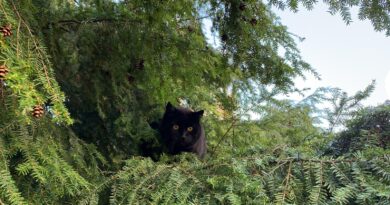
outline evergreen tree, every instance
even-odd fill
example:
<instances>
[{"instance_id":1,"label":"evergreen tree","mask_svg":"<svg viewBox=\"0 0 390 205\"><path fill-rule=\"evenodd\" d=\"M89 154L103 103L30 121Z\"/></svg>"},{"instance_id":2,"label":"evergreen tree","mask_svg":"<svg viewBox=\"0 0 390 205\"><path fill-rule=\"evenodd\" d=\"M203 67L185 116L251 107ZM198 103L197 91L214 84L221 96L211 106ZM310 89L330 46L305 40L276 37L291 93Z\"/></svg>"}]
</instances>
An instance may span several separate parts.
<instances>
[{"instance_id":1,"label":"evergreen tree","mask_svg":"<svg viewBox=\"0 0 390 205\"><path fill-rule=\"evenodd\" d=\"M347 123L347 129L338 134L327 151L327 154L332 154L337 156L342 155L349 154L355 152L359 150L372 149L377 150L388 149L390 145L390 135L389 137L390 129L389 123L390 117L390 105L381 105L376 107L370 107L362 109Z\"/></svg>"},{"instance_id":2,"label":"evergreen tree","mask_svg":"<svg viewBox=\"0 0 390 205\"><path fill-rule=\"evenodd\" d=\"M35 1L21 7L36 7L36 22L47 44L55 66L56 76L68 99L66 103L75 122L73 129L80 138L91 143L95 143L110 161L120 160L135 154L141 154L146 150L140 150L140 144L149 144L158 143L147 123L159 117L166 102L186 102L195 108L203 108L208 111L209 119L218 119L217 112L220 108L230 114L239 107L238 94L243 98L249 95L255 96L253 100L259 100L260 96L256 94L255 86L263 84L275 85L285 92L292 90L294 76L303 76L304 71L315 72L301 58L292 37L262 2L255 2L241 11L237 2L225 2L222 6L215 2L171 1L152 2L148 1L136 1L115 3L108 1L98 1L78 3ZM214 19L214 28L218 30L223 45L222 52L216 50L207 44L201 26L201 19L206 17ZM285 49L285 57L278 55L279 48ZM245 21L244 16L254 21ZM48 14L46 8L53 8ZM210 120L210 124L214 124L215 120ZM233 93L228 92L232 87ZM209 139L214 139L210 134Z\"/></svg>"},{"instance_id":3,"label":"evergreen tree","mask_svg":"<svg viewBox=\"0 0 390 205\"><path fill-rule=\"evenodd\" d=\"M265 2L232 0L126 1L92 0L65 1L53 0L14 1L0 0L0 159L0 204L114 204L133 203L198 204L202 203L221 204L307 203L318 204L387 204L389 199L389 154L387 149L363 149L358 146L348 155L337 158L316 156L323 145L321 130L313 125L312 107L304 103L299 104L276 99L277 95L300 91L294 88L294 78L317 73L302 59L294 41L295 37L287 31ZM201 108L206 110L204 121L210 153L204 162L189 154L171 157L160 153L158 135L148 124L160 117L167 101L196 109ZM348 16L348 5L361 5L362 18L369 17L377 30L388 30L388 5L377 2L328 2L335 13L341 11L344 16ZM343 94L332 96L336 106L335 116L347 113L371 92L374 87L368 87L363 93L350 97ZM203 23L204 19L211 20L214 35L221 43L220 48L207 44ZM260 116L258 120L251 120L248 116L250 110ZM289 1L286 5L295 10L299 1ZM285 3L281 1L268 2L283 8ZM332 121L335 127L344 121L336 118ZM314 2L304 0L303 4L310 8ZM156 162L139 156L152 156ZM363 121L376 122L362 116Z\"/></svg>"}]
</instances>

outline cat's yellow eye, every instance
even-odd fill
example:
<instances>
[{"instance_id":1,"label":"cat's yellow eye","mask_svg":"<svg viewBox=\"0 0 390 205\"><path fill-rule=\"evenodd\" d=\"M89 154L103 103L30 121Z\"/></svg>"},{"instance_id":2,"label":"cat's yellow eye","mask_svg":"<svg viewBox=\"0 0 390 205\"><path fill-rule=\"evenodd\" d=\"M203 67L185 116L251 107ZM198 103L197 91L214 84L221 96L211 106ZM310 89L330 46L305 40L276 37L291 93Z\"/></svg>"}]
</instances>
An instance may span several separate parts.
<instances>
[{"instance_id":1,"label":"cat's yellow eye","mask_svg":"<svg viewBox=\"0 0 390 205\"><path fill-rule=\"evenodd\" d=\"M174 126L173 124L173 129L176 130L180 129L179 128L179 126L175 124Z\"/></svg>"},{"instance_id":2,"label":"cat's yellow eye","mask_svg":"<svg viewBox=\"0 0 390 205\"><path fill-rule=\"evenodd\" d=\"M188 127L187 130L189 132L193 131L193 127Z\"/></svg>"}]
</instances>

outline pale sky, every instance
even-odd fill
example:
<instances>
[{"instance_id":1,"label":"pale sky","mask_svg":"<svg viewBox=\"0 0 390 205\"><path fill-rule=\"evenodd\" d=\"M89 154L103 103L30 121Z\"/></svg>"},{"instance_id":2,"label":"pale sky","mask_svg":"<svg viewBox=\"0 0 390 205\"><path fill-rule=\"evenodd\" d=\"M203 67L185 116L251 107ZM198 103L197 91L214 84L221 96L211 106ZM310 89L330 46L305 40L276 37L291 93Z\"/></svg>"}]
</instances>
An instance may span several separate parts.
<instances>
[{"instance_id":1,"label":"pale sky","mask_svg":"<svg viewBox=\"0 0 390 205\"><path fill-rule=\"evenodd\" d=\"M364 105L376 105L382 103L387 99L390 99L390 37L386 37L384 32L375 32L369 20L361 21L357 19L357 9L352 9L352 15L353 21L350 25L346 25L340 15L332 15L328 12L325 4L318 2L313 10L309 11L303 8L296 13L287 10L283 11L274 9L274 12L281 18L281 22L288 27L288 31L305 38L304 42L297 42L301 55L305 61L312 65L321 76L322 80L319 81L308 75L306 81L299 79L295 80L298 88L310 87L313 91L318 87L326 86L338 87L345 91L350 95L354 94L359 90L364 89L372 80L376 79L376 89L369 99L363 102ZM211 27L211 21L208 19L204 19L204 31L210 43L216 45L220 44L218 39L211 37L211 33L206 29ZM301 97L295 96L290 97L297 100Z\"/></svg>"},{"instance_id":2,"label":"pale sky","mask_svg":"<svg viewBox=\"0 0 390 205\"><path fill-rule=\"evenodd\" d=\"M277 15L281 17L281 22L288 27L290 32L306 38L303 42L297 42L302 58L316 69L321 76L322 80L318 81L313 78L309 78L305 81L297 80L296 83L298 87L309 87L314 89L319 86L327 86L338 87L345 91L351 95L364 88L370 83L372 79L376 79L376 89L369 99L365 101L364 105L376 105L390 98L390 37L386 37L384 32L375 32L369 20L361 21L357 18L356 8L353 13L353 21L350 25L346 25L343 21L340 15L332 15L327 12L327 8L325 4L318 2L313 10L309 11L303 8L296 13L289 11L282 11L274 9Z\"/></svg>"}]
</instances>

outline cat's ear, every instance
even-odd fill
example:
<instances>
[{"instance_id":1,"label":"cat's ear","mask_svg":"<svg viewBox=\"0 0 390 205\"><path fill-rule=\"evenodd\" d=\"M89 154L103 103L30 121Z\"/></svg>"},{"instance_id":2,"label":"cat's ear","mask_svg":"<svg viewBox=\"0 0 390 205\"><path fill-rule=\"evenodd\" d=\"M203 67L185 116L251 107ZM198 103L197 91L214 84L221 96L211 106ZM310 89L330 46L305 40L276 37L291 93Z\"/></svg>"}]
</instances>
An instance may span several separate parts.
<instances>
[{"instance_id":1,"label":"cat's ear","mask_svg":"<svg viewBox=\"0 0 390 205\"><path fill-rule=\"evenodd\" d=\"M201 111L194 112L193 115L195 118L199 120L203 115L204 114L204 110L199 110Z\"/></svg>"},{"instance_id":2,"label":"cat's ear","mask_svg":"<svg viewBox=\"0 0 390 205\"><path fill-rule=\"evenodd\" d=\"M175 110L175 108L169 101L166 106L166 112L171 112Z\"/></svg>"}]
</instances>

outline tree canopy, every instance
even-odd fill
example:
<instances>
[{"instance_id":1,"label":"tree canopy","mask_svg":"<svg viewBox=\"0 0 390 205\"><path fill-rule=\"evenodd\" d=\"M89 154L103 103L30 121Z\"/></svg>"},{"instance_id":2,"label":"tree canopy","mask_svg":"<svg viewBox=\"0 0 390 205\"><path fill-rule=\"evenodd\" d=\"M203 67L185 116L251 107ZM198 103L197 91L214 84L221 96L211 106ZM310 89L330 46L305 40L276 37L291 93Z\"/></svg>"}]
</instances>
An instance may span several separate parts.
<instances>
[{"instance_id":1,"label":"tree canopy","mask_svg":"<svg viewBox=\"0 0 390 205\"><path fill-rule=\"evenodd\" d=\"M385 204L389 202L390 165L388 127L389 105L363 109L360 102L368 97L374 88L374 83L351 97L337 88L321 88L300 102L281 100L280 96L303 91L294 87L294 79L312 75L319 78L319 74L301 57L296 42L299 38L289 32L272 11L272 6L296 11L300 3L309 9L315 6L315 1L204 0L154 1L129 0L119 1L100 0L50 1L40 0L22 1L0 0L0 148L0 204L199 204L203 203L216 204ZM158 133L148 124L160 119L167 101L185 107L206 110L202 122L207 134L208 156L202 161L190 154L172 156L162 153ZM326 1L332 13L340 12L346 22L350 21L349 8L359 6L359 18L371 20L376 30L389 32L389 3L376 1ZM205 35L204 19L212 22L213 36ZM219 40L220 46L210 45L207 40L211 36ZM330 102L333 107L321 110L319 103ZM321 120L328 121L329 128L320 127ZM338 127L345 127L340 133Z\"/></svg>"}]
</instances>

